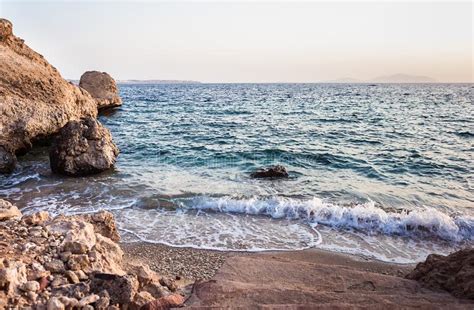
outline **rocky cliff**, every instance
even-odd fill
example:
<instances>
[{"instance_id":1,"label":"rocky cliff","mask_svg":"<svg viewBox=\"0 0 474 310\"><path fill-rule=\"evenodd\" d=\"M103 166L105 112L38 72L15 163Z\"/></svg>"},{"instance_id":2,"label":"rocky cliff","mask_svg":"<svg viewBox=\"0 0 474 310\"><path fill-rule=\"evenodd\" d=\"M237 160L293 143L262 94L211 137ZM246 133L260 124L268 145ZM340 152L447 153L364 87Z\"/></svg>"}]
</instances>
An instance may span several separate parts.
<instances>
[{"instance_id":1,"label":"rocky cliff","mask_svg":"<svg viewBox=\"0 0 474 310\"><path fill-rule=\"evenodd\" d=\"M70 83L63 79L57 69L47 62L42 55L38 54L26 45L23 40L13 35L12 25L8 20L0 19L0 173L12 171L16 161L14 154L20 154L29 150L35 140L45 137L57 132L61 128L70 120L76 120L86 116L97 117L97 103L87 91Z\"/></svg>"}]
</instances>

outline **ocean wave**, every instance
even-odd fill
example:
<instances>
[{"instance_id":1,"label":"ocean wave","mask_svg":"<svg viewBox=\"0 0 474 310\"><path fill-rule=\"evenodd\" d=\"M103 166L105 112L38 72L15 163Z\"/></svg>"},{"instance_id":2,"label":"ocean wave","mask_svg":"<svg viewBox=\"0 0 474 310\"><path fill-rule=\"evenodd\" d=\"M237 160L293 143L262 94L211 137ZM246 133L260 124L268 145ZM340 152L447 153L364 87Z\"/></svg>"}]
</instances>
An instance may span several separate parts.
<instances>
[{"instance_id":1,"label":"ocean wave","mask_svg":"<svg viewBox=\"0 0 474 310\"><path fill-rule=\"evenodd\" d=\"M373 201L349 206L343 206L331 203L318 198L302 200L281 197L236 199L228 196L222 197L197 196L177 202L183 208L220 212L270 216L274 218L282 218L308 221L311 224L320 224L340 229L350 229L360 231L369 234L379 233L387 235L408 236L439 238L444 240L457 242L474 240L474 217L464 215L452 216L430 207L419 208L414 210L388 211L376 206Z\"/></svg>"}]
</instances>

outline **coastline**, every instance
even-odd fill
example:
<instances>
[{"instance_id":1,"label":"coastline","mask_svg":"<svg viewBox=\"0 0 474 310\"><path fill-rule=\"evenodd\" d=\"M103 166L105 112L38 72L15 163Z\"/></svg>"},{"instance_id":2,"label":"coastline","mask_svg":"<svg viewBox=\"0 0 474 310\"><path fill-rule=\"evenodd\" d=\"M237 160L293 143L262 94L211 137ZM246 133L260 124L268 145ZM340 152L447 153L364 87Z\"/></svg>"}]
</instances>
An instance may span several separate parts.
<instances>
[{"instance_id":1,"label":"coastline","mask_svg":"<svg viewBox=\"0 0 474 310\"><path fill-rule=\"evenodd\" d=\"M456 298L445 291L428 289L417 282L404 278L412 271L416 264L402 264L383 262L370 258L318 249L310 249L298 251L240 252L226 252L189 248L176 248L164 245L137 242L120 244L125 253L125 262L147 262L152 270L163 276L174 277L193 283L192 292L185 304L185 308L228 307L259 307L263 306L293 309L303 305L310 308L323 306L339 308L356 307L377 307L384 306L390 308L408 307L468 309L473 306L474 301Z\"/></svg>"},{"instance_id":2,"label":"coastline","mask_svg":"<svg viewBox=\"0 0 474 310\"><path fill-rule=\"evenodd\" d=\"M402 264L385 262L370 258L357 255L337 252L313 248L301 250L248 252L242 251L222 251L184 247L174 247L162 244L149 243L141 241L133 242L119 243L124 252L126 261L135 262L140 262L148 264L152 270L163 276L170 277L183 277L191 280L200 281L211 279L219 270L224 264L227 259L234 257L264 257L271 258L275 257L293 260L307 261L312 263L328 265L336 265L348 267L363 271L402 277L412 271L416 264Z\"/></svg>"}]
</instances>

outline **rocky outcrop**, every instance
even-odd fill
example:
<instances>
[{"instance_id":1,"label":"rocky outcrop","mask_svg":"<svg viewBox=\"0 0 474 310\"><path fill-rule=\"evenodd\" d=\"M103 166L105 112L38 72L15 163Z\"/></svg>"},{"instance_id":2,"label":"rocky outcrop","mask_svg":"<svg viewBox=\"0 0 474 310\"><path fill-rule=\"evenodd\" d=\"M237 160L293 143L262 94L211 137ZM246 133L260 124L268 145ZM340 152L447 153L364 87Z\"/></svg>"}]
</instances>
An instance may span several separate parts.
<instances>
[{"instance_id":1,"label":"rocky outcrop","mask_svg":"<svg viewBox=\"0 0 474 310\"><path fill-rule=\"evenodd\" d=\"M96 216L92 215L58 216L52 219L47 212L8 219L0 222L0 309L140 309L145 306L149 309L167 309L172 306L179 306L184 302L183 287L177 287L173 281L172 285L177 291L172 293L168 287L160 284L160 276L155 273L146 265L131 265L123 262L123 253L119 245L108 237L102 235L98 231L107 231L100 227L95 227L93 223L100 223L102 219L108 219L113 215L103 211ZM168 278L167 285L171 285ZM95 221L90 220L95 217Z\"/></svg>"},{"instance_id":2,"label":"rocky outcrop","mask_svg":"<svg viewBox=\"0 0 474 310\"><path fill-rule=\"evenodd\" d=\"M467 248L445 256L434 254L429 255L425 262L419 263L416 267L406 278L416 280L425 286L431 288L447 290L458 297L474 299L474 248Z\"/></svg>"},{"instance_id":3,"label":"rocky outcrop","mask_svg":"<svg viewBox=\"0 0 474 310\"><path fill-rule=\"evenodd\" d=\"M98 108L99 109L109 108L121 106L122 102L119 93L115 80L106 72L91 71L87 71L81 76L79 84L80 87L85 89L96 100Z\"/></svg>"},{"instance_id":4,"label":"rocky outcrop","mask_svg":"<svg viewBox=\"0 0 474 310\"><path fill-rule=\"evenodd\" d=\"M252 173L251 176L253 178L286 178L290 177L285 167L280 165L277 165L263 169L260 169Z\"/></svg>"},{"instance_id":5,"label":"rocky outcrop","mask_svg":"<svg viewBox=\"0 0 474 310\"><path fill-rule=\"evenodd\" d=\"M34 141L54 134L68 122L72 120L77 120L84 116L97 117L97 103L88 92L64 80L58 71L45 60L43 56L37 53L27 46L22 39L14 36L12 24L4 19L0 19L0 173L10 172L15 164L15 154L21 154L30 149Z\"/></svg>"},{"instance_id":6,"label":"rocky outcrop","mask_svg":"<svg viewBox=\"0 0 474 310\"><path fill-rule=\"evenodd\" d=\"M98 173L110 169L114 166L119 151L113 141L109 130L101 125L96 119L90 117L75 121L70 121L61 129L56 138L50 151L50 163L52 171L56 173L72 176L83 176Z\"/></svg>"}]
</instances>

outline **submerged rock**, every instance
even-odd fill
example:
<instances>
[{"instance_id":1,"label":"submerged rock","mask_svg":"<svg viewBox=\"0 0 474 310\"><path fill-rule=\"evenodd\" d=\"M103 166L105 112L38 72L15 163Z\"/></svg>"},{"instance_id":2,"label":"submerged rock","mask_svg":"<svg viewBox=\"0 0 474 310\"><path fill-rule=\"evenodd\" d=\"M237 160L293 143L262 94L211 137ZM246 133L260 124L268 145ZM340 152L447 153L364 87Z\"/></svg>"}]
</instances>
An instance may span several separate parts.
<instances>
[{"instance_id":1,"label":"submerged rock","mask_svg":"<svg viewBox=\"0 0 474 310\"><path fill-rule=\"evenodd\" d=\"M416 267L406 278L416 280L428 287L447 290L457 297L461 297L465 298L474 299L474 248L467 248L445 256L434 254L429 255L425 262L419 263Z\"/></svg>"},{"instance_id":2,"label":"submerged rock","mask_svg":"<svg viewBox=\"0 0 474 310\"><path fill-rule=\"evenodd\" d=\"M276 165L264 169L260 169L251 174L252 179L253 178L287 178L290 176L289 175L285 167L281 165Z\"/></svg>"},{"instance_id":3,"label":"submerged rock","mask_svg":"<svg viewBox=\"0 0 474 310\"><path fill-rule=\"evenodd\" d=\"M101 125L96 119L89 117L76 121L72 121L66 124L60 131L50 151L50 163L52 171L56 173L72 176L83 176L98 173L110 169L114 166L119 150L113 141L109 130Z\"/></svg>"},{"instance_id":4,"label":"submerged rock","mask_svg":"<svg viewBox=\"0 0 474 310\"><path fill-rule=\"evenodd\" d=\"M8 173L12 171L15 165L15 154L24 153L30 149L34 141L54 134L69 121L88 116L97 117L97 103L88 92L70 83L61 77L60 73L45 60L43 56L37 53L27 46L24 41L13 34L13 26L7 19L0 19L0 124L0 173Z\"/></svg>"},{"instance_id":5,"label":"submerged rock","mask_svg":"<svg viewBox=\"0 0 474 310\"><path fill-rule=\"evenodd\" d=\"M105 72L91 71L87 71L82 75L80 79L79 86L87 90L96 101L97 103L98 109L117 107L122 105L122 101L119 95L119 92L115 81L109 74Z\"/></svg>"}]
</instances>

